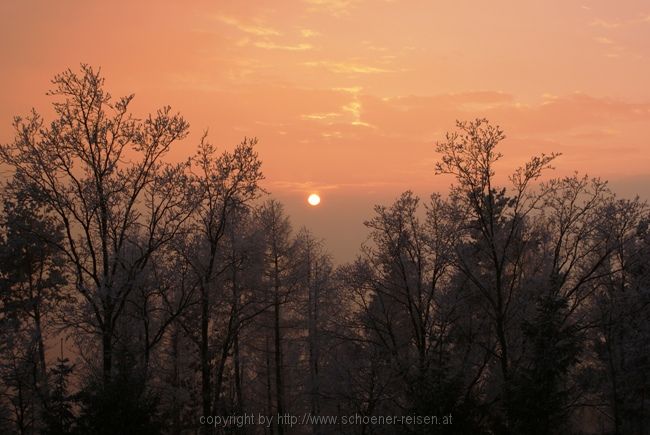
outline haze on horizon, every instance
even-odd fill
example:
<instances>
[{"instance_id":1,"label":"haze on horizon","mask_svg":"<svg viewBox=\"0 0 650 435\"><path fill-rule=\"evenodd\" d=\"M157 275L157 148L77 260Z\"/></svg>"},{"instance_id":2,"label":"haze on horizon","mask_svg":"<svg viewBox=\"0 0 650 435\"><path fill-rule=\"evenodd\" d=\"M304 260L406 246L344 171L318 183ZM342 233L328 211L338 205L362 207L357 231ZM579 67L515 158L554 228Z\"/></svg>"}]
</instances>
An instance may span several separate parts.
<instances>
[{"instance_id":1,"label":"haze on horizon","mask_svg":"<svg viewBox=\"0 0 650 435\"><path fill-rule=\"evenodd\" d=\"M67 68L76 69L81 61L101 68L109 91L116 97L135 92L134 111L141 116L167 103L191 122L191 137L171 152L171 158L182 160L191 155L203 130L208 129L211 142L230 149L244 137L257 136L267 190L284 203L296 229L304 224L325 239L337 262L351 260L364 238L363 220L371 216L373 203L389 203L402 191L410 188L425 198L433 191L445 192L451 180L434 176L434 143L454 128L455 120L485 117L505 130L503 170L506 175L533 154L559 152L563 154L555 163L555 177L578 171L607 179L620 195L650 197L650 87L646 81L650 74L650 5L643 1L613 2L580 0L537 2L498 1L482 4L467 0L443 4L425 1L307 0L265 2L199 1L188 4L165 1L93 3L66 0L54 3L43 1L7 2L0 3L0 59L0 143L12 140L11 118L35 108L48 117L50 100L45 94L53 75ZM308 207L306 197L316 190L324 201L317 207Z\"/></svg>"}]
</instances>

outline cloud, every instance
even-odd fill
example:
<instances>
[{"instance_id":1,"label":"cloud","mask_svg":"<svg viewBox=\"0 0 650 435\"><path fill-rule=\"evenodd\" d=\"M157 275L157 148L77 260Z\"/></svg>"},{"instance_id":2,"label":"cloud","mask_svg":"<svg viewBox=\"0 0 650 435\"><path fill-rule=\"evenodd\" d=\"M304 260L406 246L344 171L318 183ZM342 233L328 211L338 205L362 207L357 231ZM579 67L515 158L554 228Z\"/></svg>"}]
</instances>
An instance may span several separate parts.
<instances>
[{"instance_id":1,"label":"cloud","mask_svg":"<svg viewBox=\"0 0 650 435\"><path fill-rule=\"evenodd\" d=\"M298 51L305 51L313 49L313 45L305 43L301 43L293 45L286 45L278 44L268 41L258 41L253 44L255 47L270 50Z\"/></svg>"},{"instance_id":2,"label":"cloud","mask_svg":"<svg viewBox=\"0 0 650 435\"><path fill-rule=\"evenodd\" d=\"M594 38L595 41L601 44L607 45L611 45L614 44L614 41L606 37L602 36L599 36Z\"/></svg>"},{"instance_id":3,"label":"cloud","mask_svg":"<svg viewBox=\"0 0 650 435\"><path fill-rule=\"evenodd\" d=\"M303 65L311 67L321 67L333 73L340 74L374 74L395 72L393 70L355 63L323 61L312 61L306 62Z\"/></svg>"},{"instance_id":4,"label":"cloud","mask_svg":"<svg viewBox=\"0 0 650 435\"><path fill-rule=\"evenodd\" d=\"M260 83L210 92L199 91L178 93L195 105L205 108L205 118L195 122L200 126L208 125L211 120L218 119L224 127L224 143L230 143L243 135L254 135L260 138L260 152L269 168L269 179L330 182L359 182L378 179L393 183L407 180L415 184L431 179L432 164L427 167L423 162L435 160L434 145L437 140L444 140L444 132L454 130L455 121L484 117L503 127L508 137L501 148L506 158L506 165L519 164L529 156L541 152L564 152L565 169L581 168L590 172L606 174L610 169L632 174L647 172L649 133L647 127L650 122L650 101L630 102L620 99L596 97L585 94L561 94L553 87L548 88L549 93L524 104L513 95L504 92L483 90L439 95L409 95L390 97L369 94L369 88L361 88L356 81L346 80L347 87L320 89L276 86Z\"/></svg>"},{"instance_id":5,"label":"cloud","mask_svg":"<svg viewBox=\"0 0 650 435\"><path fill-rule=\"evenodd\" d=\"M544 101L546 104L533 105L526 107L504 106L487 113L485 116L506 120L513 129L531 134L551 134L570 131L595 125L601 129L610 128L620 123L650 122L650 103L630 103L610 98L599 98L579 93L575 93Z\"/></svg>"},{"instance_id":6,"label":"cloud","mask_svg":"<svg viewBox=\"0 0 650 435\"><path fill-rule=\"evenodd\" d=\"M335 112L330 112L326 113L317 113L301 115L302 120L303 119L310 120L329 120L339 118L341 115L341 113Z\"/></svg>"},{"instance_id":7,"label":"cloud","mask_svg":"<svg viewBox=\"0 0 650 435\"><path fill-rule=\"evenodd\" d=\"M281 33L270 27L254 24L244 23L237 19L232 17L226 16L219 16L218 19L221 22L236 28L242 32L257 36L277 36Z\"/></svg>"},{"instance_id":8,"label":"cloud","mask_svg":"<svg viewBox=\"0 0 650 435\"><path fill-rule=\"evenodd\" d=\"M350 95L352 100L341 106L339 112L323 112L301 115L302 119L314 121L325 121L327 125L344 124L357 127L365 127L376 128L371 124L366 122L361 119L362 109L362 104L359 97L360 87L351 87L347 88L334 88L333 91L338 92L344 92ZM335 137L339 134L331 134L323 137Z\"/></svg>"},{"instance_id":9,"label":"cloud","mask_svg":"<svg viewBox=\"0 0 650 435\"><path fill-rule=\"evenodd\" d=\"M605 47L606 47L606 51L604 54L605 57L612 58L618 58L628 50L626 46L617 43L611 39L603 36L599 36L594 38L594 40Z\"/></svg>"},{"instance_id":10,"label":"cloud","mask_svg":"<svg viewBox=\"0 0 650 435\"><path fill-rule=\"evenodd\" d=\"M306 28L300 30L301 35L305 38L310 38L322 35L320 33L311 29Z\"/></svg>"},{"instance_id":11,"label":"cloud","mask_svg":"<svg viewBox=\"0 0 650 435\"><path fill-rule=\"evenodd\" d=\"M622 21L608 21L600 18L596 18L589 23L590 26L595 27L599 27L605 29L617 29L627 27L634 25L646 23L650 23L650 14L639 14L636 18L632 18Z\"/></svg>"},{"instance_id":12,"label":"cloud","mask_svg":"<svg viewBox=\"0 0 650 435\"><path fill-rule=\"evenodd\" d=\"M621 22L610 22L602 19L596 18L596 19L592 21L589 25L595 27L599 27L607 29L612 29L617 28L621 26Z\"/></svg>"},{"instance_id":13,"label":"cloud","mask_svg":"<svg viewBox=\"0 0 650 435\"><path fill-rule=\"evenodd\" d=\"M359 0L304 0L304 2L308 4L311 10L320 11L324 11L329 13L334 16L339 16L348 14L359 2Z\"/></svg>"},{"instance_id":14,"label":"cloud","mask_svg":"<svg viewBox=\"0 0 650 435\"><path fill-rule=\"evenodd\" d=\"M276 181L272 181L268 183L271 187L275 187L279 189L297 192L308 192L315 191L319 192L335 190L339 190L345 188L372 188L386 186L392 184L386 182L376 181L345 183L321 183L313 181L299 181L280 180Z\"/></svg>"},{"instance_id":15,"label":"cloud","mask_svg":"<svg viewBox=\"0 0 650 435\"><path fill-rule=\"evenodd\" d=\"M339 189L342 186L339 184L322 184L310 181L305 181L303 182L297 181L279 180L268 183L273 186L283 190L298 191L322 191Z\"/></svg>"},{"instance_id":16,"label":"cloud","mask_svg":"<svg viewBox=\"0 0 650 435\"><path fill-rule=\"evenodd\" d=\"M286 44L274 42L270 39L278 39L274 37L282 35L279 31L272 27L261 24L254 19L254 23L244 22L234 17L225 15L219 15L216 20L233 27L249 36L241 38L236 41L235 45L241 47L251 45L258 48L269 50L298 51L305 51L313 49L312 45L308 43L290 43ZM317 35L318 33L309 29L302 29L300 34L304 37L312 37ZM253 37L261 37L258 41Z\"/></svg>"},{"instance_id":17,"label":"cloud","mask_svg":"<svg viewBox=\"0 0 650 435\"><path fill-rule=\"evenodd\" d=\"M381 134L390 135L394 137L431 138L453 127L457 119L472 119L478 117L486 117L496 123L503 125L507 132L511 132L521 135L564 135L586 127L620 129L620 125L632 123L642 124L650 121L650 103L630 103L614 99L594 97L579 93L561 96L547 95L539 102L534 104L521 104L508 94L487 91L431 96L407 96L391 98L380 98L370 95L360 95L359 100L364 108L359 113L360 121L375 126Z\"/></svg>"},{"instance_id":18,"label":"cloud","mask_svg":"<svg viewBox=\"0 0 650 435\"><path fill-rule=\"evenodd\" d=\"M338 87L331 89L334 91L340 91L348 93L357 94L362 90L362 87L357 86L355 87Z\"/></svg>"},{"instance_id":19,"label":"cloud","mask_svg":"<svg viewBox=\"0 0 650 435\"><path fill-rule=\"evenodd\" d=\"M365 122L361 120L362 106L361 102L359 100L358 96L355 95L355 99L351 102L342 107L342 110L352 115L353 121L352 119L351 125L375 128L372 124Z\"/></svg>"},{"instance_id":20,"label":"cloud","mask_svg":"<svg viewBox=\"0 0 650 435\"><path fill-rule=\"evenodd\" d=\"M381 52L385 52L389 50L389 48L384 46L375 45L370 41L362 41L362 45L367 49L372 51Z\"/></svg>"},{"instance_id":21,"label":"cloud","mask_svg":"<svg viewBox=\"0 0 650 435\"><path fill-rule=\"evenodd\" d=\"M425 110L432 108L437 111L442 110L473 110L471 111L486 110L504 104L512 103L514 99L512 95L503 92L495 91L470 91L466 92L426 96L401 96L389 98L383 98L382 101L401 112L407 112Z\"/></svg>"}]
</instances>

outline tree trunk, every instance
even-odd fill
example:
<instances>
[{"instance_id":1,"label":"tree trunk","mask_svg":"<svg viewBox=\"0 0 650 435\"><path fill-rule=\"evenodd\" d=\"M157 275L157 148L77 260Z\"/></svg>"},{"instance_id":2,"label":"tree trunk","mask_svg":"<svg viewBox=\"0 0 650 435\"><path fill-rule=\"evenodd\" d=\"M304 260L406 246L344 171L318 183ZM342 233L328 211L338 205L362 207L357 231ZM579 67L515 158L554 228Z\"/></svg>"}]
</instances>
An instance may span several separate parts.
<instances>
[{"instance_id":1,"label":"tree trunk","mask_svg":"<svg viewBox=\"0 0 650 435\"><path fill-rule=\"evenodd\" d=\"M268 416L272 416L273 414L272 386L271 373L270 346L269 341L269 337L267 334L265 342L266 364L267 386L266 390L267 394L267 410ZM271 435L273 434L273 423L269 427L269 431Z\"/></svg>"},{"instance_id":2,"label":"tree trunk","mask_svg":"<svg viewBox=\"0 0 650 435\"><path fill-rule=\"evenodd\" d=\"M104 326L102 333L102 344L103 366L103 378L104 386L108 386L111 382L112 378L112 355L113 357L112 342L113 332L111 324L111 315L105 315Z\"/></svg>"},{"instance_id":3,"label":"tree trunk","mask_svg":"<svg viewBox=\"0 0 650 435\"><path fill-rule=\"evenodd\" d=\"M228 335L226 336L224 344L223 344L219 363L216 370L215 375L214 395L213 410L213 415L220 415L220 410L218 409L220 404L220 395L223 382L223 377L228 356L228 352L230 347L230 331L228 331Z\"/></svg>"},{"instance_id":4,"label":"tree trunk","mask_svg":"<svg viewBox=\"0 0 650 435\"><path fill-rule=\"evenodd\" d=\"M46 409L48 406L49 390L48 385L47 370L43 338L39 301L35 304L34 313L34 317L35 329L40 370L39 371L39 383L38 390L42 397L43 405Z\"/></svg>"},{"instance_id":5,"label":"tree trunk","mask_svg":"<svg viewBox=\"0 0 650 435\"><path fill-rule=\"evenodd\" d=\"M241 378L239 354L239 333L240 329L239 320L239 293L237 271L237 267L233 266L232 270L233 272L232 276L233 300L234 323L235 327L233 341L233 352L234 374L236 401L236 409L243 413L243 406L241 382ZM233 259L233 264L235 264L234 257Z\"/></svg>"},{"instance_id":6,"label":"tree trunk","mask_svg":"<svg viewBox=\"0 0 650 435\"><path fill-rule=\"evenodd\" d=\"M242 370L240 361L239 342L238 331L235 335L234 340L233 358L234 360L235 382L235 388L236 396L237 400L236 405L239 412L243 412L244 408L244 401L242 393L242 382L241 378L242 374Z\"/></svg>"},{"instance_id":7,"label":"tree trunk","mask_svg":"<svg viewBox=\"0 0 650 435\"><path fill-rule=\"evenodd\" d=\"M202 376L201 380L202 400L202 410L204 417L210 415L211 403L211 387L210 368L208 340L209 338L208 332L209 324L209 302L205 283L201 287L201 340L200 344L201 372ZM204 425L202 429L203 433L209 433L209 427Z\"/></svg>"},{"instance_id":8,"label":"tree trunk","mask_svg":"<svg viewBox=\"0 0 650 435\"><path fill-rule=\"evenodd\" d=\"M172 388L174 392L172 399L172 433L180 433L180 410L176 393L179 387L179 352L178 345L179 347L179 334L178 327L175 325L173 330L171 339L173 368L172 375Z\"/></svg>"},{"instance_id":9,"label":"tree trunk","mask_svg":"<svg viewBox=\"0 0 650 435\"><path fill-rule=\"evenodd\" d=\"M282 356L280 322L280 311L279 286L276 279L276 284L274 302L274 330L275 352L276 389L276 406L278 415L282 416L284 412L283 380L282 371L283 360ZM278 435L284 435L284 430L282 424L278 424Z\"/></svg>"},{"instance_id":10,"label":"tree trunk","mask_svg":"<svg viewBox=\"0 0 650 435\"><path fill-rule=\"evenodd\" d=\"M318 288L312 284L312 268L310 250L307 251L307 279L308 301L308 316L309 338L309 359L310 381L310 408L312 416L319 415L320 411L319 400L319 388L318 367L319 359L318 336L317 321L318 323ZM312 431L315 435L320 432L320 427L316 424L312 424Z\"/></svg>"}]
</instances>

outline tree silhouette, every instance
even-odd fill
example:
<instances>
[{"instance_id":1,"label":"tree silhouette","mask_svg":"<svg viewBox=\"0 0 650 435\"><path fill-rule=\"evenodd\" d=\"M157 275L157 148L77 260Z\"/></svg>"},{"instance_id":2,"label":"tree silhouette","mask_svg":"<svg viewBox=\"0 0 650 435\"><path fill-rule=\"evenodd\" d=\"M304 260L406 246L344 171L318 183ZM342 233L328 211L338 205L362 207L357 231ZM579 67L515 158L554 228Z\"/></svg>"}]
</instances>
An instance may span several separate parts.
<instances>
[{"instance_id":1,"label":"tree silhouette","mask_svg":"<svg viewBox=\"0 0 650 435\"><path fill-rule=\"evenodd\" d=\"M166 107L140 120L128 111L133 95L113 101L98 70L83 64L79 72L68 70L53 78L54 118L48 124L36 112L14 119L14 142L0 146L0 162L12 172L3 183L0 244L0 432L27 434L122 433L424 434L429 433L461 434L650 433L649 413L650 297L650 213L644 201L619 199L602 180L576 174L558 178L546 176L558 154L538 155L503 179L496 171L504 131L484 119L461 122L436 147L439 159L434 172L453 176L453 186L424 200L408 190L387 205L377 204L365 224L369 235L353 262L336 266L325 245L306 227L295 233L282 203L265 197L257 140L245 138L232 149L218 150L204 135L195 153L180 165L165 162L170 147L188 135L189 123ZM421 424L413 419L388 425L373 424L369 419L388 416L436 418L436 424ZM248 415L267 418L265 424L236 425L231 419ZM278 416L308 416L304 424L292 425Z\"/></svg>"}]
</instances>

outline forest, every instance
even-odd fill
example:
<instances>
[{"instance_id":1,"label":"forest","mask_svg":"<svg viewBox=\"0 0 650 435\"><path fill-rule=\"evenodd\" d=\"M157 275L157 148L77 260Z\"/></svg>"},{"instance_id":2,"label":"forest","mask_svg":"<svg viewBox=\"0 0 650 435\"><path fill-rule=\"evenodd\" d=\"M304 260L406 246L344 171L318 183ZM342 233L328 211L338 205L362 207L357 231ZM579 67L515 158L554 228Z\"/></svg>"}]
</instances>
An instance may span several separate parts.
<instances>
[{"instance_id":1,"label":"forest","mask_svg":"<svg viewBox=\"0 0 650 435\"><path fill-rule=\"evenodd\" d=\"M484 119L458 122L435 147L437 162L430 172L454 177L450 190L422 198L407 190L392 203L373 207L364 223L370 234L352 263L336 264L323 242L306 228L294 228L282 205L263 189L263 168L252 137L229 149L217 148L206 134L183 163L168 163L166 153L187 137L190 123L167 106L139 120L129 109L134 95L112 99L98 70L86 65L53 76L51 121L35 111L14 120L14 140L0 146L2 200L0 242L0 432L8 434L558 434L650 434L650 209L642 198L618 198L604 180L579 174L553 179L552 166L559 154L539 154L506 175L495 172L505 131Z\"/></svg>"}]
</instances>

